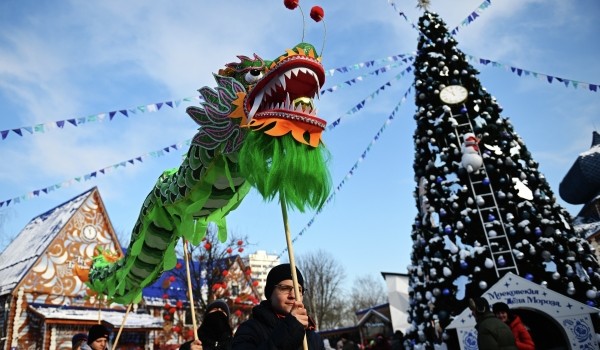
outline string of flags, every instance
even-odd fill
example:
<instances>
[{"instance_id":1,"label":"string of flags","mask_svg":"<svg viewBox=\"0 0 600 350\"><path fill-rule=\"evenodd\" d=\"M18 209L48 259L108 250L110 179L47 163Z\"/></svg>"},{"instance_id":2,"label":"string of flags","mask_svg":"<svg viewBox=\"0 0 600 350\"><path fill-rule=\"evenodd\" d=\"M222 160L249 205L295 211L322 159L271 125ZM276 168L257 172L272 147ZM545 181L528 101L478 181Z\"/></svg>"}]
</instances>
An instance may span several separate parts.
<instances>
[{"instance_id":1,"label":"string of flags","mask_svg":"<svg viewBox=\"0 0 600 350\"><path fill-rule=\"evenodd\" d=\"M449 32L453 35L456 35L460 29L461 27L465 27L472 23L476 18L478 18L481 13L491 5L491 0L485 0L484 2L479 5L477 9L476 9L456 27L452 30Z\"/></svg>"},{"instance_id":2,"label":"string of flags","mask_svg":"<svg viewBox=\"0 0 600 350\"><path fill-rule=\"evenodd\" d=\"M112 121L116 116L121 115L125 117L145 113L157 112L166 106L174 109L179 107L184 102L188 102L201 99L200 95L195 97L188 97L176 100L167 101L141 105L131 108L93 114L86 117L71 118L67 119L37 124L30 126L26 126L18 128L3 130L0 131L0 136L3 141L12 133L20 136L43 133L57 129L63 129L67 126L71 125L75 127L85 124L108 121Z\"/></svg>"},{"instance_id":3,"label":"string of flags","mask_svg":"<svg viewBox=\"0 0 600 350\"><path fill-rule=\"evenodd\" d=\"M333 76L336 72L341 73L347 73L351 71L361 69L366 67L370 67L389 62L404 61L405 56L409 56L412 61L414 53L404 53L406 54L401 54L390 56L383 58L375 60L371 60L353 64L337 68L326 70L326 76Z\"/></svg>"},{"instance_id":4,"label":"string of flags","mask_svg":"<svg viewBox=\"0 0 600 350\"><path fill-rule=\"evenodd\" d=\"M69 187L74 184L88 181L101 175L105 175L115 170L140 163L148 159L161 157L173 150L178 150L187 147L191 144L191 138L162 148L158 150L152 151L125 161L122 161L95 171L60 182L53 185L29 192L23 195L2 201L0 201L0 208L18 204L22 202L59 189Z\"/></svg>"},{"instance_id":5,"label":"string of flags","mask_svg":"<svg viewBox=\"0 0 600 350\"><path fill-rule=\"evenodd\" d=\"M567 87L571 86L575 89L581 88L582 89L597 92L599 88L599 84L588 83L541 73L517 67L512 66L497 62L488 59L478 58L471 55L465 54L467 60L485 65L491 64L494 67L504 68L506 70L516 74L519 76L530 76L545 81L551 84L555 81L563 84ZM491 4L491 0L486 0L464 20L461 22L460 26L451 31L452 36L460 30L457 28L466 26L473 22L483 10L487 9ZM398 11L395 4L393 0L389 2L399 13L400 16L417 31L424 35L420 30L402 11Z\"/></svg>"},{"instance_id":6,"label":"string of flags","mask_svg":"<svg viewBox=\"0 0 600 350\"><path fill-rule=\"evenodd\" d=\"M357 83L362 81L369 76L376 76L391 70L395 68L403 66L405 64L414 60L414 56L408 57L401 60L401 62L392 64L386 65L375 70L356 77L328 88L321 91L321 96L326 92L333 92L338 90L346 86L351 86Z\"/></svg>"},{"instance_id":7,"label":"string of flags","mask_svg":"<svg viewBox=\"0 0 600 350\"><path fill-rule=\"evenodd\" d=\"M339 117L328 125L327 128L328 131L332 130L338 126L341 122L341 119L347 116L354 114L363 108L367 102L371 101L383 91L387 88L392 86L392 81L397 81L405 75L413 70L413 66L408 66L391 80L387 82L381 86L367 97L361 101L353 107L343 115Z\"/></svg>"},{"instance_id":8,"label":"string of flags","mask_svg":"<svg viewBox=\"0 0 600 350\"><path fill-rule=\"evenodd\" d=\"M324 204L313 216L299 233L292 239L292 243L295 243L313 224L316 218L329 203L333 200L336 195L350 179L358 168L359 164L364 161L374 145L375 145L383 133L393 121L399 109L406 100L412 89L412 84L405 92L403 96L390 115L386 119L384 123L372 139L366 148L348 172L331 193ZM279 259L287 250L286 248L278 255Z\"/></svg>"},{"instance_id":9,"label":"string of flags","mask_svg":"<svg viewBox=\"0 0 600 350\"><path fill-rule=\"evenodd\" d=\"M491 5L491 0L485 0L473 11L456 27L450 32L453 35L457 34L461 27L465 27L472 23L475 19L479 17L481 13ZM415 30L420 31L418 27L411 21L408 18L403 11L399 10L393 0L390 0L389 3L399 15L405 19Z\"/></svg>"},{"instance_id":10,"label":"string of flags","mask_svg":"<svg viewBox=\"0 0 600 350\"><path fill-rule=\"evenodd\" d=\"M493 61L488 59L480 58L471 55L465 54L467 60L484 65L490 65L494 67L501 68L518 75L520 77L524 76L536 78L551 84L555 81L561 83L567 87L571 86L575 89L582 89L597 92L600 84L595 84L549 75L524 69Z\"/></svg>"},{"instance_id":11,"label":"string of flags","mask_svg":"<svg viewBox=\"0 0 600 350\"><path fill-rule=\"evenodd\" d=\"M75 127L86 124L108 121L111 121L118 116L129 117L133 115L160 111L162 107L179 108L184 102L199 101L203 100L200 95L193 97L187 97L179 99L141 105L135 107L93 114L86 117L70 118L62 120L40 123L33 125L4 130L0 130L0 139L5 140L9 135L14 134L22 137L28 135L43 133L58 129L63 129L67 126L71 125ZM375 60L366 61L328 70L326 71L326 75L333 76L335 72L342 73L346 73L367 67L372 67L389 62L407 62L414 59L413 54L404 53ZM337 90L339 86L322 90L321 94ZM383 72L387 69L382 66ZM362 79L357 77L357 80Z\"/></svg>"}]
</instances>

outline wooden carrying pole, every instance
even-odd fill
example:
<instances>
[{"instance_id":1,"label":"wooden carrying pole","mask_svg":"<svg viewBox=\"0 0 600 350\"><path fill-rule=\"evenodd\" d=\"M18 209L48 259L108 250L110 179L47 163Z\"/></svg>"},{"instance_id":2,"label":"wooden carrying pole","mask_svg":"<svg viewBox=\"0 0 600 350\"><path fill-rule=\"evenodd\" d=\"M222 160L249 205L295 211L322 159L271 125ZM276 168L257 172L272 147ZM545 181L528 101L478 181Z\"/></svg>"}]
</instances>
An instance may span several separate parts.
<instances>
[{"instance_id":1,"label":"wooden carrying pole","mask_svg":"<svg viewBox=\"0 0 600 350\"><path fill-rule=\"evenodd\" d=\"M190 269L189 264L189 260L187 247L188 245L188 241L184 239L183 244L185 261L186 265L187 283L189 300L190 306L193 325L194 335L194 339L198 341L197 328L197 324L195 312L195 306L192 289Z\"/></svg>"},{"instance_id":2,"label":"wooden carrying pole","mask_svg":"<svg viewBox=\"0 0 600 350\"><path fill-rule=\"evenodd\" d=\"M132 303L128 305L128 306L121 325L118 332L113 345L112 344L112 349L117 349L118 342L121 335L123 329L125 325L127 317L131 309L133 304Z\"/></svg>"},{"instance_id":3,"label":"wooden carrying pole","mask_svg":"<svg viewBox=\"0 0 600 350\"><path fill-rule=\"evenodd\" d=\"M282 194L280 192L280 201L285 232L288 253L290 264L292 278L294 290L295 295L297 300L300 295L299 289L299 285L297 276L294 256L290 230L289 231L288 217L286 205ZM308 350L307 338L305 333L303 340L303 349Z\"/></svg>"}]
</instances>

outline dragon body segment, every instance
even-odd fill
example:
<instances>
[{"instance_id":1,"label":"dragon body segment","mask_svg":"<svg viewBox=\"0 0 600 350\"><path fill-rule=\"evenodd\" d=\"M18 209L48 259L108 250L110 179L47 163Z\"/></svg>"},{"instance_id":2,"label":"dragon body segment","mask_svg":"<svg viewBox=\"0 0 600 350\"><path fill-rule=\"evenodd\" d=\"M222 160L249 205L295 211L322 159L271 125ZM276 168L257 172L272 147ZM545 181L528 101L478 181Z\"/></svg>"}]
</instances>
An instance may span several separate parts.
<instances>
[{"instance_id":1,"label":"dragon body segment","mask_svg":"<svg viewBox=\"0 0 600 350\"><path fill-rule=\"evenodd\" d=\"M209 223L216 223L219 227L219 239L226 240L226 215L238 206L251 187L255 187L265 199L271 200L278 194L285 205L304 211L306 207L317 208L323 204L330 190L330 180L326 165L327 154L320 139L326 123L317 116L313 101L324 82L324 71L312 44L300 43L273 61L265 61L255 54L253 58L238 56L240 62L228 64L215 75L216 88L203 87L199 90L204 100L199 107L188 107L186 111L200 127L183 162L178 168L165 171L144 201L125 257L116 261L106 254L96 255L88 276L88 284L93 291L105 295L114 302L125 304L140 301L142 289L159 278L163 271L172 269L176 264L175 246L182 237L197 245L204 236Z\"/></svg>"}]
</instances>

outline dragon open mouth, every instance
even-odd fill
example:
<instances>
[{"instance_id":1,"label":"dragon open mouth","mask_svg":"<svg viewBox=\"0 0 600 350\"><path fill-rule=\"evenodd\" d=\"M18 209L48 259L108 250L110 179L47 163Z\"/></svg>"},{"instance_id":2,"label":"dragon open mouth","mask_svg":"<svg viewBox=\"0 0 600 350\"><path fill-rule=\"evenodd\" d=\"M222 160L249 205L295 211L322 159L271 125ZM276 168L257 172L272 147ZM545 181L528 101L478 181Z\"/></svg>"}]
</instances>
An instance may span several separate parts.
<instances>
[{"instance_id":1,"label":"dragon open mouth","mask_svg":"<svg viewBox=\"0 0 600 350\"><path fill-rule=\"evenodd\" d=\"M325 76L323 66L314 58L302 55L289 56L274 64L274 68L270 69L267 73L246 96L244 103L244 111L250 121L256 121L267 118L285 119L294 122L305 123L311 129L316 127L323 131L326 125L325 121L317 117L317 111L312 100L319 97L320 87L324 84Z\"/></svg>"}]
</instances>

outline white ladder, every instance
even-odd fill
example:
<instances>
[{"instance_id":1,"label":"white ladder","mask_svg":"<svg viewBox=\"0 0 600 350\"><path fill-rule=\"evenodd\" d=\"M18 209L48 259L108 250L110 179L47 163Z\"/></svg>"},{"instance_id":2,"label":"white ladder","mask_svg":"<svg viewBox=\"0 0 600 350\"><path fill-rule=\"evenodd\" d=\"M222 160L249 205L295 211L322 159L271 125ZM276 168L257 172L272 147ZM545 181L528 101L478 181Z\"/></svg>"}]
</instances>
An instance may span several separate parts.
<instances>
[{"instance_id":1,"label":"white ladder","mask_svg":"<svg viewBox=\"0 0 600 350\"><path fill-rule=\"evenodd\" d=\"M470 188L475 200L478 215L481 221L497 277L500 277L509 271L519 275L518 269L512 249L492 185L489 181L489 177L485 167L485 159L478 149L479 156L482 156L484 163L481 169L468 173ZM456 138L459 143L459 149L465 133L475 133L471 121L467 113L451 114L457 123L454 128Z\"/></svg>"}]
</instances>

